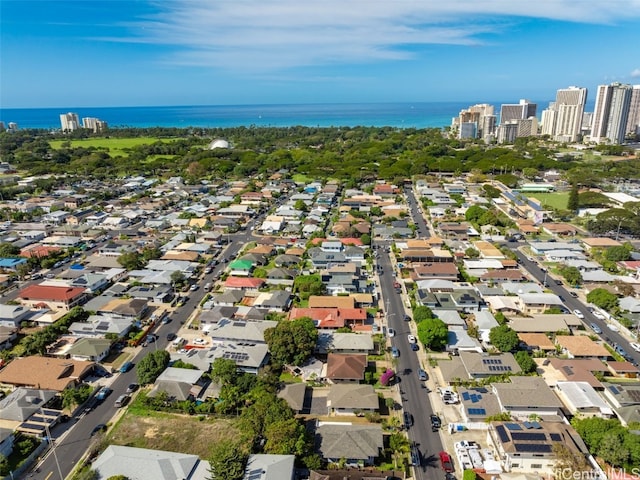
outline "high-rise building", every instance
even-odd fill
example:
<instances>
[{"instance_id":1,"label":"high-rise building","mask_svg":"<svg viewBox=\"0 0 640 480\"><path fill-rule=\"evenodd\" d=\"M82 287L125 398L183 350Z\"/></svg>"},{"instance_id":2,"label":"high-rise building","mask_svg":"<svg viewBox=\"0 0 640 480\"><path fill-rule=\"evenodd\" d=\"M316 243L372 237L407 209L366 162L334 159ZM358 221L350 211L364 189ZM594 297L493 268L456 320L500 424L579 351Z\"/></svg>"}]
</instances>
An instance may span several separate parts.
<instances>
[{"instance_id":1,"label":"high-rise building","mask_svg":"<svg viewBox=\"0 0 640 480\"><path fill-rule=\"evenodd\" d=\"M71 132L77 130L80 126L78 115L75 113L68 112L70 113L62 114L60 115L61 127L63 133Z\"/></svg>"},{"instance_id":2,"label":"high-rise building","mask_svg":"<svg viewBox=\"0 0 640 480\"><path fill-rule=\"evenodd\" d=\"M582 119L587 98L587 89L582 87L571 86L565 89L561 89L557 90L556 101L551 103L547 110L543 111L542 116L542 133L548 135L552 136L554 140L565 142L575 142L581 133Z\"/></svg>"},{"instance_id":3,"label":"high-rise building","mask_svg":"<svg viewBox=\"0 0 640 480\"><path fill-rule=\"evenodd\" d=\"M14 133L12 132L17 132L19 128L17 123L13 122L9 122L8 127L8 131Z\"/></svg>"},{"instance_id":4,"label":"high-rise building","mask_svg":"<svg viewBox=\"0 0 640 480\"><path fill-rule=\"evenodd\" d=\"M511 143L515 142L516 138L525 137L536 136L538 131L538 123L537 118L535 116L525 119L516 119L505 122L501 122L497 129L497 143Z\"/></svg>"},{"instance_id":5,"label":"high-rise building","mask_svg":"<svg viewBox=\"0 0 640 480\"><path fill-rule=\"evenodd\" d=\"M638 134L640 129L640 85L633 85L632 90L629 112L627 123L626 132L628 134Z\"/></svg>"},{"instance_id":6,"label":"high-rise building","mask_svg":"<svg viewBox=\"0 0 640 480\"><path fill-rule=\"evenodd\" d=\"M83 128L91 130L95 133L101 132L107 129L107 123L97 118L90 117L86 117L82 119L82 124Z\"/></svg>"},{"instance_id":7,"label":"high-rise building","mask_svg":"<svg viewBox=\"0 0 640 480\"><path fill-rule=\"evenodd\" d=\"M617 82L607 85L598 85L593 121L591 132L590 141L598 143L606 143L619 144L624 142L631 103L633 89L631 85L622 84Z\"/></svg>"},{"instance_id":8,"label":"high-rise building","mask_svg":"<svg viewBox=\"0 0 640 480\"><path fill-rule=\"evenodd\" d=\"M458 138L484 138L495 133L495 123L494 106L487 104L476 104L467 109L461 110L458 116L452 119L452 129L457 131Z\"/></svg>"},{"instance_id":9,"label":"high-rise building","mask_svg":"<svg viewBox=\"0 0 640 480\"><path fill-rule=\"evenodd\" d=\"M525 99L521 99L518 104L505 104L501 105L500 118L500 124L504 124L513 120L523 120L536 116L537 104L533 103Z\"/></svg>"}]
</instances>

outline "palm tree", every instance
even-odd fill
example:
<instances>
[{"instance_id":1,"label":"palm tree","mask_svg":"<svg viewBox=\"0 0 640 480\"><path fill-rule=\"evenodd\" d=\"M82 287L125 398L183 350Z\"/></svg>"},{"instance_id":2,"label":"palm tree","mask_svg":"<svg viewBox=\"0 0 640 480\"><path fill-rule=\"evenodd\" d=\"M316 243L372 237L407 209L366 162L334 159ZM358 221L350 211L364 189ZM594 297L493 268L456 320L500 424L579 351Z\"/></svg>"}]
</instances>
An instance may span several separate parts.
<instances>
[{"instance_id":1,"label":"palm tree","mask_svg":"<svg viewBox=\"0 0 640 480\"><path fill-rule=\"evenodd\" d=\"M394 468L397 469L398 467L397 462L398 458L405 454L409 452L410 446L409 442L407 438L404 434L400 433L393 433L389 438L389 449L394 460Z\"/></svg>"}]
</instances>

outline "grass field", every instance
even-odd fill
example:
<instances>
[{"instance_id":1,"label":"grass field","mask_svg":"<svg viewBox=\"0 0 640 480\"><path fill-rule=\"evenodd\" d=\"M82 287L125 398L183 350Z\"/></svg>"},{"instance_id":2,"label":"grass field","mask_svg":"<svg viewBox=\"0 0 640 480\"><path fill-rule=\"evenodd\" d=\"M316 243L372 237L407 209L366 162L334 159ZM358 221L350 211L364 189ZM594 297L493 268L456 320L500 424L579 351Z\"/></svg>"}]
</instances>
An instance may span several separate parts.
<instances>
[{"instance_id":1,"label":"grass field","mask_svg":"<svg viewBox=\"0 0 640 480\"><path fill-rule=\"evenodd\" d=\"M146 145L158 142L171 142L172 139L163 139L152 137L140 137L138 138L95 138L79 140L71 140L70 143L73 148L82 147L88 148L93 147L98 149L107 150L111 156L127 156L127 149L140 145ZM67 140L55 140L50 142L52 149L60 149Z\"/></svg>"},{"instance_id":2,"label":"grass field","mask_svg":"<svg viewBox=\"0 0 640 480\"><path fill-rule=\"evenodd\" d=\"M237 437L239 433L231 421L227 420L201 420L194 416L154 413L148 416L137 415L129 410L109 434L110 443L118 445L169 451L198 455L199 458L208 458L212 444L221 440Z\"/></svg>"},{"instance_id":3,"label":"grass field","mask_svg":"<svg viewBox=\"0 0 640 480\"><path fill-rule=\"evenodd\" d=\"M569 197L569 192L562 192L558 193L531 193L526 196L531 198L535 198L542 202L542 204L556 209L563 210L567 208L568 199Z\"/></svg>"}]
</instances>

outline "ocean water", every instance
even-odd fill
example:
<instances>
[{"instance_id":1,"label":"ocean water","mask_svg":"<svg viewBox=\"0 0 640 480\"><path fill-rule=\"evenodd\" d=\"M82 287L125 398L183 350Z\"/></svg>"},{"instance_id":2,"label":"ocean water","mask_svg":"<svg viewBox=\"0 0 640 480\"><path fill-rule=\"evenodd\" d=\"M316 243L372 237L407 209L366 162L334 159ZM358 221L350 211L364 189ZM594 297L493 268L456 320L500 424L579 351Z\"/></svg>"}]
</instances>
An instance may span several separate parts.
<instances>
[{"instance_id":1,"label":"ocean water","mask_svg":"<svg viewBox=\"0 0 640 480\"><path fill-rule=\"evenodd\" d=\"M431 102L427 103L377 103L355 104L306 104L272 105L196 106L120 107L45 108L23 109L0 109L0 120L6 124L15 121L20 129L33 128L60 129L59 115L68 112L77 113L79 117L95 117L107 122L110 127L194 127L217 128L244 126L277 127L300 126L316 127L362 126L414 128L440 128L451 125L451 119L463 109L477 102ZM497 112L501 103L515 103L511 102L493 102ZM538 103L539 108L546 103Z\"/></svg>"}]
</instances>

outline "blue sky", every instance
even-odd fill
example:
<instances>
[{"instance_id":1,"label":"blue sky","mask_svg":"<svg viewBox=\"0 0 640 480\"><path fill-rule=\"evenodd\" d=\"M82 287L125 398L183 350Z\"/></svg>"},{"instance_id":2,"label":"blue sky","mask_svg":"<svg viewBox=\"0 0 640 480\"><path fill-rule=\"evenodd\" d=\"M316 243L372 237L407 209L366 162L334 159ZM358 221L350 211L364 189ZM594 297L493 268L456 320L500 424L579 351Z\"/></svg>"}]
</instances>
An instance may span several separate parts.
<instances>
[{"instance_id":1,"label":"blue sky","mask_svg":"<svg viewBox=\"0 0 640 480\"><path fill-rule=\"evenodd\" d=\"M457 101L479 102L553 99L556 90L570 85L587 86L593 99L596 85L612 81L640 84L640 0L200 0L196 1L174 0L0 0L0 108L166 105L213 105L244 104Z\"/></svg>"}]
</instances>

